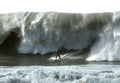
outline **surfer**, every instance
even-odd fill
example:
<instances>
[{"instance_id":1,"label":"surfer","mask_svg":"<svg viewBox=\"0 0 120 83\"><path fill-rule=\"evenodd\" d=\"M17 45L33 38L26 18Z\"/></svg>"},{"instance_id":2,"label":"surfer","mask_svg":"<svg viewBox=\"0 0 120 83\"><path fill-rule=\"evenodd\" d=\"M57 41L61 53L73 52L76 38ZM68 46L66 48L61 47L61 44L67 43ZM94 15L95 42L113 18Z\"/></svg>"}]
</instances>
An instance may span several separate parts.
<instances>
[{"instance_id":1,"label":"surfer","mask_svg":"<svg viewBox=\"0 0 120 83\"><path fill-rule=\"evenodd\" d=\"M58 49L56 53L56 61L58 56L58 59L62 58L60 56L60 49Z\"/></svg>"}]
</instances>

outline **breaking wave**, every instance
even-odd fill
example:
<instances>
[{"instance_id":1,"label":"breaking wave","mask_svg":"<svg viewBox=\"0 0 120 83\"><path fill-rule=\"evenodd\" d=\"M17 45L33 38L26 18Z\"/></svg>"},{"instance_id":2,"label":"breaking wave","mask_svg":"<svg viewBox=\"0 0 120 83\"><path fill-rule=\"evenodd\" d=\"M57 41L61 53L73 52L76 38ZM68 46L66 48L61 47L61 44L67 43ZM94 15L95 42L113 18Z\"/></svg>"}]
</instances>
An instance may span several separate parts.
<instances>
[{"instance_id":1,"label":"breaking wave","mask_svg":"<svg viewBox=\"0 0 120 83\"><path fill-rule=\"evenodd\" d=\"M104 60L113 61L120 60L119 53L120 55L120 27L119 29L120 23L120 14L119 12L113 13L91 13L83 14L57 13L53 12L39 13L22 12L24 13L19 13L1 14L0 17L0 41L1 47L4 42L8 42L5 40L13 33L17 35L18 39L16 41L16 38L11 41L12 42L16 42L17 41L17 44L15 44L17 52L27 54L27 53L38 54L43 54L51 52L55 52L56 50L61 48L63 47L68 50L71 49L78 50L77 54L81 55L82 54L87 54L86 60L89 61L94 61L92 60L99 61ZM15 45L13 43L11 46L12 49L12 45ZM16 37L17 36L12 36L12 37Z\"/></svg>"}]
</instances>

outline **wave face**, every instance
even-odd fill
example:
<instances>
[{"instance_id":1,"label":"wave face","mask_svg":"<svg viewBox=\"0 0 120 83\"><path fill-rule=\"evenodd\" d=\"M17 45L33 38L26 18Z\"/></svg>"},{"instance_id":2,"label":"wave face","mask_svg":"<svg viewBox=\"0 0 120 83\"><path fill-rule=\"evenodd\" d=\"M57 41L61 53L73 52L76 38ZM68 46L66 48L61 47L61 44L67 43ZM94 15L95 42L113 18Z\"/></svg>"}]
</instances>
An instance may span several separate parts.
<instances>
[{"instance_id":1,"label":"wave face","mask_svg":"<svg viewBox=\"0 0 120 83\"><path fill-rule=\"evenodd\" d=\"M38 53L43 54L56 51L56 50L61 48L62 47L66 48L67 49L75 49L80 51L80 52L84 50L84 51L88 53L87 56L86 60L88 61L97 60L97 61L104 60L114 61L115 60L120 60L119 53L120 55L120 41L119 43L120 37L120 27L119 29L120 23L120 14L119 12L113 13L106 13L80 14L60 13L51 12L41 13L34 13L27 12L23 13L5 14L0 14L0 44L2 45L5 40L13 31L20 39L20 42L18 43L17 48L16 48L19 53L29 53L36 54Z\"/></svg>"}]
</instances>

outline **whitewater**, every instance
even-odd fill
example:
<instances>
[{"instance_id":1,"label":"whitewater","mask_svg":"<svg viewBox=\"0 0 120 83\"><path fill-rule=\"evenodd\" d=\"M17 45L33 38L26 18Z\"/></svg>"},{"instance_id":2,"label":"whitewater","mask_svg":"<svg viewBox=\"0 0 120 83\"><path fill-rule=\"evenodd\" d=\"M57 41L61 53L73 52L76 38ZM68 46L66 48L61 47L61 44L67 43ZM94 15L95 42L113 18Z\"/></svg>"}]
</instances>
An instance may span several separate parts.
<instances>
[{"instance_id":1,"label":"whitewater","mask_svg":"<svg viewBox=\"0 0 120 83\"><path fill-rule=\"evenodd\" d=\"M50 67L42 66L29 66L9 67L0 67L0 83L119 83L120 81L120 66L116 65L97 65L99 66L93 65L76 65L74 66L60 66L62 67L54 66Z\"/></svg>"},{"instance_id":2,"label":"whitewater","mask_svg":"<svg viewBox=\"0 0 120 83\"><path fill-rule=\"evenodd\" d=\"M45 54L49 53L54 52L59 49L64 48L67 50L76 50L76 53L72 53L72 55L84 55L86 60L89 61L94 61L92 60L98 61L105 60L112 61L116 61L120 60L119 54L120 48L119 49L120 44L119 39L120 41L120 35L119 20L120 16L119 12L111 13L101 13L75 14L66 13L46 12L39 13L29 12L22 12L24 13L19 13L1 14L0 17L0 44L2 45L4 42L11 34L12 33L16 34L19 40L19 41L15 47L18 53L29 54ZM15 42L17 41L12 40Z\"/></svg>"},{"instance_id":3,"label":"whitewater","mask_svg":"<svg viewBox=\"0 0 120 83\"><path fill-rule=\"evenodd\" d=\"M75 13L41 12L17 12L19 13L14 13L0 14L0 71L0 83L119 83L120 79L120 68L119 64L120 58L119 53L120 55L120 13L118 12L93 13ZM61 59L58 61L55 60L56 51L61 48Z\"/></svg>"}]
</instances>

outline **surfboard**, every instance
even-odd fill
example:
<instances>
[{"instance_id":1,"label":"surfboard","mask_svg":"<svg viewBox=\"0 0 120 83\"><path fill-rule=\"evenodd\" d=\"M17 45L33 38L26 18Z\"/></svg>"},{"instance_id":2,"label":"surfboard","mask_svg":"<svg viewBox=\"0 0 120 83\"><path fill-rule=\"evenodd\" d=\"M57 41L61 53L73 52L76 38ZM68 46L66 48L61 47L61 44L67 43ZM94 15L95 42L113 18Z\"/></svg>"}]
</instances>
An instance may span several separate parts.
<instances>
[{"instance_id":1,"label":"surfboard","mask_svg":"<svg viewBox=\"0 0 120 83\"><path fill-rule=\"evenodd\" d=\"M48 59L48 60L53 61L58 61L65 58L68 54L61 54L60 56L60 60L58 56L56 60L56 56L53 56Z\"/></svg>"}]
</instances>

